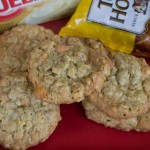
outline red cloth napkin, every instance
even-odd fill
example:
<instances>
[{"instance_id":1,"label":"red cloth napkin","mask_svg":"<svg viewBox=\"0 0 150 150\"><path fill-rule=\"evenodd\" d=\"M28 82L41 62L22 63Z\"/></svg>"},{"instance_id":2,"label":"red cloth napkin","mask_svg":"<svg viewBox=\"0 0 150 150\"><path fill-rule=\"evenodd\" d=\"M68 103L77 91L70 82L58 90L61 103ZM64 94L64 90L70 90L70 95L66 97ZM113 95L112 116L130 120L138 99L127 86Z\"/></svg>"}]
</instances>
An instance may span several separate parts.
<instances>
[{"instance_id":1,"label":"red cloth napkin","mask_svg":"<svg viewBox=\"0 0 150 150\"><path fill-rule=\"evenodd\" d=\"M61 113L62 119L54 132L49 138L47 141L31 148L28 150L150 150L150 132L142 133L138 133L133 131L129 132L126 132L113 129L104 127L104 126L96 123L89 120L85 118L83 107L82 109L81 103L73 103L75 104L65 105L61 105ZM64 19L63 19L43 24L41 25L45 27L53 29L55 33L58 33L61 27L65 25L68 20L68 18ZM150 65L150 59L146 59L149 63ZM0 150L5 150L2 148L0 148Z\"/></svg>"}]
</instances>

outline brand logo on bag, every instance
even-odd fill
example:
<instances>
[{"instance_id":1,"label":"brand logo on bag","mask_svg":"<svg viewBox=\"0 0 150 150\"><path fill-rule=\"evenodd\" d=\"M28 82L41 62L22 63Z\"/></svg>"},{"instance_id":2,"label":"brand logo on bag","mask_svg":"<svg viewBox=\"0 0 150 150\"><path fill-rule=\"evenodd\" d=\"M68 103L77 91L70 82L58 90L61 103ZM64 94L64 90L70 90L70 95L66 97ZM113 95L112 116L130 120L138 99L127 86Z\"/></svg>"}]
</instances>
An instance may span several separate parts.
<instances>
[{"instance_id":1,"label":"brand logo on bag","mask_svg":"<svg viewBox=\"0 0 150 150\"><path fill-rule=\"evenodd\" d=\"M144 33L146 29L146 24L147 26L149 19L150 21L150 0L93 0L91 4L87 18L87 21L91 21L97 23L103 24L111 27L123 30L134 33L135 34L140 34Z\"/></svg>"},{"instance_id":2,"label":"brand logo on bag","mask_svg":"<svg viewBox=\"0 0 150 150\"><path fill-rule=\"evenodd\" d=\"M26 6L34 4L39 2L43 0L0 0L0 20L7 20L15 17L19 15L23 10Z\"/></svg>"},{"instance_id":3,"label":"brand logo on bag","mask_svg":"<svg viewBox=\"0 0 150 150\"><path fill-rule=\"evenodd\" d=\"M136 12L146 14L148 4L149 0L135 0L133 6L133 7Z\"/></svg>"}]
</instances>

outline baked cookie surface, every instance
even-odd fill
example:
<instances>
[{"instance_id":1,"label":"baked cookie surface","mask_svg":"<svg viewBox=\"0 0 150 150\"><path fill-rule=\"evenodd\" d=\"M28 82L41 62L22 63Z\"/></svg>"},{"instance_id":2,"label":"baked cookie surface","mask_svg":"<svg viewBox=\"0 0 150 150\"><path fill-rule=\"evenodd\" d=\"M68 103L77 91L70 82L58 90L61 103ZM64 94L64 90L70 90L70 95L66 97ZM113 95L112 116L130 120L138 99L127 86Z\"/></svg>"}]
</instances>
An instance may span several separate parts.
<instances>
[{"instance_id":1,"label":"baked cookie surface","mask_svg":"<svg viewBox=\"0 0 150 150\"><path fill-rule=\"evenodd\" d=\"M106 127L109 127L125 131L129 131L134 130L140 132L145 132L150 131L150 111L147 112L147 113L137 117L128 118L124 119L117 119L109 116L92 103L87 100L83 100L82 103L82 105L85 110L86 117L91 120L97 123L102 124Z\"/></svg>"},{"instance_id":2,"label":"baked cookie surface","mask_svg":"<svg viewBox=\"0 0 150 150\"><path fill-rule=\"evenodd\" d=\"M137 126L138 122L136 117L134 118L120 119L116 119L109 116L92 103L87 100L83 100L82 103L83 108L85 109L85 113L87 118L93 121L104 125L104 126L113 128L125 131L129 131L134 129Z\"/></svg>"},{"instance_id":3,"label":"baked cookie surface","mask_svg":"<svg viewBox=\"0 0 150 150\"><path fill-rule=\"evenodd\" d=\"M37 25L20 25L18 26L13 28L12 30L6 31L1 35L0 36L0 76L3 76L7 74L12 72L16 72L20 71L23 72L27 71L27 65L29 54L30 50L31 51L39 44L43 41L47 39L51 39L54 35L54 33L50 30L49 30Z\"/></svg>"},{"instance_id":4,"label":"baked cookie surface","mask_svg":"<svg viewBox=\"0 0 150 150\"><path fill-rule=\"evenodd\" d=\"M111 57L113 62L114 62L114 66L112 69L110 74L105 81L102 89L101 92L94 91L88 98L88 100L97 105L103 111L110 116L116 118L125 118L134 117L142 114L147 112L150 107L150 67L146 63L144 59L134 57L134 56L121 53L113 53Z\"/></svg>"},{"instance_id":5,"label":"baked cookie surface","mask_svg":"<svg viewBox=\"0 0 150 150\"><path fill-rule=\"evenodd\" d=\"M42 43L42 45L35 49L31 54L29 65L29 77L33 84L36 92L37 96L44 100L58 104L67 103L67 104L83 100L85 95L89 95L93 90L101 91L100 90L105 78L110 74L111 62L107 55L107 50L103 45L96 49L92 49L91 47L86 45L80 38L75 38L71 37L65 38L64 37L59 40L48 40Z\"/></svg>"},{"instance_id":6,"label":"baked cookie surface","mask_svg":"<svg viewBox=\"0 0 150 150\"><path fill-rule=\"evenodd\" d=\"M57 125L59 120L61 119L60 114L59 105L51 104L42 101L36 98L33 94L33 89L32 87L25 76L20 75L16 75L12 74L14 75L3 77L0 81L0 145L1 145L7 149L20 150L26 149L30 147L38 144L46 140L53 132Z\"/></svg>"}]
</instances>

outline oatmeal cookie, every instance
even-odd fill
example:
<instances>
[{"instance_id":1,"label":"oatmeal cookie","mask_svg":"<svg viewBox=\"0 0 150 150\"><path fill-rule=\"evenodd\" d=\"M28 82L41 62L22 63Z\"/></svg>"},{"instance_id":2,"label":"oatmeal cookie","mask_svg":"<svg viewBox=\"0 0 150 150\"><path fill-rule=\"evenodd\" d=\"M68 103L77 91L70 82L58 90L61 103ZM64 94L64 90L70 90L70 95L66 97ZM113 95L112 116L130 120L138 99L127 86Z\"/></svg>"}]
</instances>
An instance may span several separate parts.
<instances>
[{"instance_id":1,"label":"oatmeal cookie","mask_svg":"<svg viewBox=\"0 0 150 150\"><path fill-rule=\"evenodd\" d=\"M87 100L83 100L82 103L83 106L85 110L85 115L86 113L87 118L93 121L104 125L104 126L113 128L125 131L129 131L134 130L139 132L143 132L150 131L150 112L149 110L146 114L142 114L141 116L129 118L123 119L117 119L109 116L92 103Z\"/></svg>"},{"instance_id":2,"label":"oatmeal cookie","mask_svg":"<svg viewBox=\"0 0 150 150\"><path fill-rule=\"evenodd\" d=\"M85 113L87 118L93 121L104 125L104 126L113 128L122 130L127 131L133 130L136 126L137 126L138 122L136 117L124 119L116 119L109 116L92 103L87 100L83 100L82 103L84 110L85 108Z\"/></svg>"},{"instance_id":3,"label":"oatmeal cookie","mask_svg":"<svg viewBox=\"0 0 150 150\"><path fill-rule=\"evenodd\" d=\"M0 76L3 76L7 74L12 72L16 72L20 71L23 72L27 71L27 64L28 60L29 52L33 49L39 44L43 41L47 39L51 39L54 35L54 33L50 30L49 30L37 25L20 25L18 26L13 28L12 30L6 31L1 35L0 36Z\"/></svg>"},{"instance_id":4,"label":"oatmeal cookie","mask_svg":"<svg viewBox=\"0 0 150 150\"><path fill-rule=\"evenodd\" d=\"M146 63L144 59L135 57L127 54L119 53L113 53L111 57L114 63L114 66L110 74L105 81L102 89L101 92L94 91L88 98L91 102L97 105L103 111L110 116L116 118L124 118L135 117L147 112L150 107L150 67Z\"/></svg>"},{"instance_id":5,"label":"oatmeal cookie","mask_svg":"<svg viewBox=\"0 0 150 150\"><path fill-rule=\"evenodd\" d=\"M57 125L59 120L61 119L60 114L59 105L51 104L42 101L36 98L33 93L33 88L31 84L24 75L16 75L12 74L14 75L3 77L0 81L0 145L8 149L19 150L23 150L35 145L39 144L41 142L45 141L53 132Z\"/></svg>"},{"instance_id":6,"label":"oatmeal cookie","mask_svg":"<svg viewBox=\"0 0 150 150\"><path fill-rule=\"evenodd\" d=\"M136 131L150 131L150 109L147 113L139 117L138 118L138 125L137 123Z\"/></svg>"},{"instance_id":7,"label":"oatmeal cookie","mask_svg":"<svg viewBox=\"0 0 150 150\"><path fill-rule=\"evenodd\" d=\"M90 94L94 90L100 91L104 81L106 77L110 74L110 70L112 65L111 61L107 55L107 50L102 44L98 49L94 49L84 44L79 38L70 37L64 38L64 37L59 41L58 39L52 40L48 40L42 43L39 47L32 51L29 63L29 77L33 84L35 89L35 91L38 97L46 101L52 102L57 104L78 102L84 99L84 96Z\"/></svg>"}]
</instances>

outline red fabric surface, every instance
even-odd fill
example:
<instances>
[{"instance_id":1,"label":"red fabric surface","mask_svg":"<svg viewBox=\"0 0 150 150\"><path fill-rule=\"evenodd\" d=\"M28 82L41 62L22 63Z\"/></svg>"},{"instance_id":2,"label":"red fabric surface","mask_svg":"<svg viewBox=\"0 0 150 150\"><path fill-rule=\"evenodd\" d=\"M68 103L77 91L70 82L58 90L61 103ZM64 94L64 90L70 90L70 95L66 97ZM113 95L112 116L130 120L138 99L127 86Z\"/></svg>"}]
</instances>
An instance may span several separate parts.
<instances>
[{"instance_id":1,"label":"red fabric surface","mask_svg":"<svg viewBox=\"0 0 150 150\"><path fill-rule=\"evenodd\" d=\"M28 150L131 150L129 149L136 150L150 150L150 132L142 133L138 133L133 131L129 132L125 132L116 130L115 129L107 128L102 125L98 124L87 119L86 118L84 114L84 110L82 108L81 103L73 103L75 104L65 105L61 105L61 112L62 120L60 121L58 126L54 132L49 138L47 141L31 148ZM68 20L68 18L52 22L44 24L41 24L47 28L49 28L53 29L55 33L58 33L61 27L65 25ZM150 59L146 61L150 63ZM2 148L0 148L0 150L5 150Z\"/></svg>"}]
</instances>

